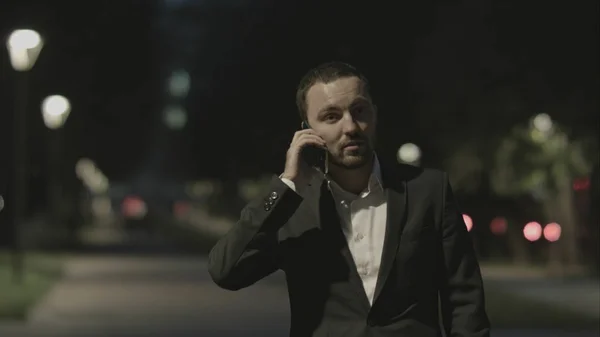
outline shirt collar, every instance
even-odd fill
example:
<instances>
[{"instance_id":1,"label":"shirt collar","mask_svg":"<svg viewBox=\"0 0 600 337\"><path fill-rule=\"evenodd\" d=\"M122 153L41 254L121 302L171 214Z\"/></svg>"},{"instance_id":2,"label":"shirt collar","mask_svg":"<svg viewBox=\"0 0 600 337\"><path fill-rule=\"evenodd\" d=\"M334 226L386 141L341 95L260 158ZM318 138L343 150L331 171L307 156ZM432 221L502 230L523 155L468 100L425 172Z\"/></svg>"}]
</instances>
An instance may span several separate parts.
<instances>
[{"instance_id":1,"label":"shirt collar","mask_svg":"<svg viewBox=\"0 0 600 337\"><path fill-rule=\"evenodd\" d=\"M382 190L382 184L381 167L376 153L374 156L373 165L371 173L368 184L365 190L358 195L358 198L363 198L367 197L370 193L375 193ZM356 198L355 195L341 188L336 182L332 180L327 177L324 178L327 179L328 186L330 190L345 194L349 196L351 195Z\"/></svg>"}]
</instances>

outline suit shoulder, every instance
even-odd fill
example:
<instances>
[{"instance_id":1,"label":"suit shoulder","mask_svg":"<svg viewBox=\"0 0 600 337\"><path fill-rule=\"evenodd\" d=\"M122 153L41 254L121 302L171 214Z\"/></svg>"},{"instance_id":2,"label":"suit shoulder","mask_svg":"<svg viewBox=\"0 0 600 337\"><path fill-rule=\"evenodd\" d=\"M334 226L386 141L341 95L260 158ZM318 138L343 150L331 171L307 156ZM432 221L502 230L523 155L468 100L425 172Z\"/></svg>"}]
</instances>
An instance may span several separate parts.
<instances>
[{"instance_id":1,"label":"suit shoulder","mask_svg":"<svg viewBox=\"0 0 600 337\"><path fill-rule=\"evenodd\" d=\"M404 164L400 164L400 168L407 181L412 181L420 185L425 184L432 186L444 185L447 178L447 173L441 170L432 168L425 168Z\"/></svg>"}]
</instances>

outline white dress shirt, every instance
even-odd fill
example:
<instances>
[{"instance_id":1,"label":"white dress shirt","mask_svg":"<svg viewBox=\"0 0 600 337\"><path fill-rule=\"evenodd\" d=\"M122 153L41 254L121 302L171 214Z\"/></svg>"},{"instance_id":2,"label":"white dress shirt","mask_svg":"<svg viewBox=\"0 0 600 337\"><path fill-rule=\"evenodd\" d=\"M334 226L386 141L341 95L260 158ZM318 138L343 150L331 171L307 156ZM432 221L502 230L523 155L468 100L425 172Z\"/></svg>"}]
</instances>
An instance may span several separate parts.
<instances>
[{"instance_id":1,"label":"white dress shirt","mask_svg":"<svg viewBox=\"0 0 600 337\"><path fill-rule=\"evenodd\" d=\"M363 287L369 301L372 305L376 285L379 271L386 228L387 208L387 203L381 181L381 173L379 163L375 156L372 173L367 188L358 195L345 191L335 182L327 178L317 170L307 186L297 186L288 179L282 178L282 181L304 198L314 202L314 207L319 208L320 187L323 179L327 179L328 186L336 203L339 216L342 222L342 228L355 263L356 269L362 281Z\"/></svg>"}]
</instances>

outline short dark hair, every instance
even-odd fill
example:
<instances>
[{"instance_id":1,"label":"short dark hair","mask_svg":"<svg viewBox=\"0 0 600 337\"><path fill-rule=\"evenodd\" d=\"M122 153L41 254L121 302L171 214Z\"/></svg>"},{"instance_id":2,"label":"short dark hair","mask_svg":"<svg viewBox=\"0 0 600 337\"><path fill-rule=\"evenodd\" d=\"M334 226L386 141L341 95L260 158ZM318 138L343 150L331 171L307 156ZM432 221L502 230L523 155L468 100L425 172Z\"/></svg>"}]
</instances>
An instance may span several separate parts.
<instances>
[{"instance_id":1,"label":"short dark hair","mask_svg":"<svg viewBox=\"0 0 600 337\"><path fill-rule=\"evenodd\" d=\"M309 70L301 79L296 92L296 104L302 121L307 121L307 106L306 97L310 88L317 83L329 83L341 78L350 77L358 77L364 85L365 92L370 96L370 89L368 80L363 74L350 64L335 61L321 64Z\"/></svg>"}]
</instances>

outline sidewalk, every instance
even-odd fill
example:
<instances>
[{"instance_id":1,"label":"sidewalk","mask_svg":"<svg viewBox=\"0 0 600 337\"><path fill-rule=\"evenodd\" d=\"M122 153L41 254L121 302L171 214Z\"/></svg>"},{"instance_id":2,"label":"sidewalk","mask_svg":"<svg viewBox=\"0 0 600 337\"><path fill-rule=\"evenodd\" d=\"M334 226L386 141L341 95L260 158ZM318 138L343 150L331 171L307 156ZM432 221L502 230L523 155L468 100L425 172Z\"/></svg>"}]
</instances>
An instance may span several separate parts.
<instances>
[{"instance_id":1,"label":"sidewalk","mask_svg":"<svg viewBox=\"0 0 600 337\"><path fill-rule=\"evenodd\" d=\"M30 313L28 322L23 324L13 323L0 323L0 336L5 337L155 337L186 336L221 337L233 337L253 335L268 337L285 336L289 324L287 294L280 274L272 276L254 287L235 293L219 289L212 283L206 270L206 261L197 257L171 256L170 257L122 256L75 257L66 263L66 275ZM233 318L236 324L231 324Z\"/></svg>"},{"instance_id":2,"label":"sidewalk","mask_svg":"<svg viewBox=\"0 0 600 337\"><path fill-rule=\"evenodd\" d=\"M286 326L287 303L286 290L277 274L267 282L237 293L230 292L217 288L208 277L205 260L195 257L151 257L115 256L111 257L91 257L75 258L67 263L65 277L30 314L30 324L68 327L86 330L109 327L123 331L135 330L137 334L144 330L144 337L148 333L159 336L160 331L166 332L175 330L188 331L220 331L224 328L230 328L228 320L233 317L244 318L240 328L255 330L269 324L268 320L277 317L277 321ZM259 297L262 305L257 309L255 303Z\"/></svg>"},{"instance_id":3,"label":"sidewalk","mask_svg":"<svg viewBox=\"0 0 600 337\"><path fill-rule=\"evenodd\" d=\"M543 268L513 268L490 266L482 266L482 272L486 286L493 287L517 294L521 296L545 303L552 306L560 306L567 307L573 311L596 318L600 318L600 285L599 280L585 277L571 278L566 278L548 277Z\"/></svg>"},{"instance_id":4,"label":"sidewalk","mask_svg":"<svg viewBox=\"0 0 600 337\"><path fill-rule=\"evenodd\" d=\"M282 273L277 273L249 288L236 292L221 290L212 283L206 270L206 262L204 258L185 256L165 256L157 257L124 255L120 256L85 256L73 258L67 262L65 276L30 314L30 321L24 324L14 324L0 323L0 337L9 337L179 337L239 337L246 336L279 337L287 336L289 323L289 310L287 294ZM557 291L564 292L566 297L589 303L597 299L586 292L591 283L584 288L580 284L556 288L552 281L544 293L532 279L511 281L501 277L489 276L488 283L511 290L522 291L526 296L530 291L554 306L560 296L554 296ZM598 333L562 333L554 331L506 330L493 332L493 337L596 337Z\"/></svg>"}]
</instances>

